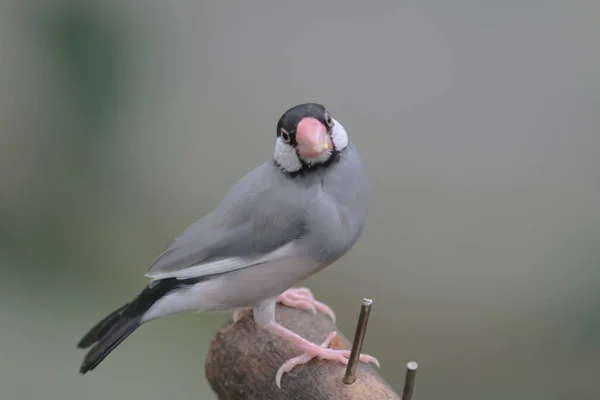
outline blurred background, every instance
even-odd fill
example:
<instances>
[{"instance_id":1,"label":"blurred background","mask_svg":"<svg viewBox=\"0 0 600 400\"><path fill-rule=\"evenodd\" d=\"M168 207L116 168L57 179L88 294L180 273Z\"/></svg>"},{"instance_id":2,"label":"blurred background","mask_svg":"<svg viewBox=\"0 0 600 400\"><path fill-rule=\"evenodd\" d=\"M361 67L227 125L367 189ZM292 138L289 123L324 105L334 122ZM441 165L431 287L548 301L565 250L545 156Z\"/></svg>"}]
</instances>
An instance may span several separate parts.
<instances>
[{"instance_id":1,"label":"blurred background","mask_svg":"<svg viewBox=\"0 0 600 400\"><path fill-rule=\"evenodd\" d=\"M400 392L407 360L419 361L415 399L592 399L600 372L600 3L593 0L362 2L229 2L134 0L1 0L0 7L0 399L214 399L202 370L210 339L230 315L179 314L144 325L88 376L77 375L84 352L74 348L79 339L96 321L137 294L147 282L143 275L156 256L189 224L211 210L241 176L272 156L277 118L289 107L305 101L323 102L345 126L360 151L371 178L372 202L367 226L358 244L339 262L304 283L337 312L341 331L352 338L361 297L373 297L374 304L364 350L381 359L383 376Z\"/></svg>"}]
</instances>

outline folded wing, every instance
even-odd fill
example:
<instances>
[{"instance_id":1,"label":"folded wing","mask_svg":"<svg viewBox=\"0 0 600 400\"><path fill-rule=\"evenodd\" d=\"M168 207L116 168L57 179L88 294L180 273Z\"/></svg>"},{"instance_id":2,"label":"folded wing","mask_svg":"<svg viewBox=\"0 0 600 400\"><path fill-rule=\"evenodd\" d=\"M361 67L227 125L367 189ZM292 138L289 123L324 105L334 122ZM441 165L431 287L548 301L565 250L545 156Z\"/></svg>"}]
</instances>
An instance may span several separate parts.
<instances>
[{"instance_id":1,"label":"folded wing","mask_svg":"<svg viewBox=\"0 0 600 400\"><path fill-rule=\"evenodd\" d=\"M215 210L188 227L155 261L145 276L155 279L174 278L183 279L221 274L291 256L296 249L297 240L306 234L304 215L310 205L310 194L281 180L280 176L272 176L273 172L270 165L263 165L253 171L235 185Z\"/></svg>"}]
</instances>

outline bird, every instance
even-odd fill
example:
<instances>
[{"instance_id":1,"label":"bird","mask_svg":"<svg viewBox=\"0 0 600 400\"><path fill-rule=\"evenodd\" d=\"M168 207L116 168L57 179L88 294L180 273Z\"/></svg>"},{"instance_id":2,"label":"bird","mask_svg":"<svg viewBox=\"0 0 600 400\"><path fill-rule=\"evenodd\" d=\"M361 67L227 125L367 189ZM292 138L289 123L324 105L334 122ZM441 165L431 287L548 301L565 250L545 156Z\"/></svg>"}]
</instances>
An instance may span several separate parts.
<instances>
[{"instance_id":1,"label":"bird","mask_svg":"<svg viewBox=\"0 0 600 400\"><path fill-rule=\"evenodd\" d=\"M280 389L282 375L315 358L348 364L350 350L330 349L329 344L337 335L332 331L323 343L313 343L276 322L276 303L328 315L335 323L335 314L327 305L316 300L308 288L294 286L340 259L353 247L364 230L369 203L369 187L366 169L355 147L341 123L332 117L328 109L320 103L303 103L290 108L282 114L277 123L273 158L259 165L234 184L215 208L182 231L155 260L144 276L151 280L136 297L103 318L82 337L76 347L87 350L79 370L82 375L96 368L115 348L144 323L175 313L234 311L234 321L243 309L252 308L255 323L267 331L292 343L301 354L286 361L275 374L275 383ZM376 357L361 353L358 360L380 366Z\"/></svg>"}]
</instances>

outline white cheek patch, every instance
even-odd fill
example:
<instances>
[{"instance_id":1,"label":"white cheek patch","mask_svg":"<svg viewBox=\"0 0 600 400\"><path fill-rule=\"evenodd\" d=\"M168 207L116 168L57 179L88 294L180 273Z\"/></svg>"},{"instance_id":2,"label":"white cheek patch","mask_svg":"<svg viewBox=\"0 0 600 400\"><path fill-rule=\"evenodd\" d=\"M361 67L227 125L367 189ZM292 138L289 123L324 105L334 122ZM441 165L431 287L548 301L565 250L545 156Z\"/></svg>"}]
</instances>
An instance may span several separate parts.
<instances>
[{"instance_id":1,"label":"white cheek patch","mask_svg":"<svg viewBox=\"0 0 600 400\"><path fill-rule=\"evenodd\" d=\"M301 163L295 150L291 145L285 143L281 138L282 137L277 137L274 154L274 159L280 167L289 172L294 172L299 171L302 167L302 163Z\"/></svg>"},{"instance_id":2,"label":"white cheek patch","mask_svg":"<svg viewBox=\"0 0 600 400\"><path fill-rule=\"evenodd\" d=\"M348 143L348 136L346 131L342 125L336 120L332 118L334 125L332 129L331 137L336 150L340 151L347 147Z\"/></svg>"}]
</instances>

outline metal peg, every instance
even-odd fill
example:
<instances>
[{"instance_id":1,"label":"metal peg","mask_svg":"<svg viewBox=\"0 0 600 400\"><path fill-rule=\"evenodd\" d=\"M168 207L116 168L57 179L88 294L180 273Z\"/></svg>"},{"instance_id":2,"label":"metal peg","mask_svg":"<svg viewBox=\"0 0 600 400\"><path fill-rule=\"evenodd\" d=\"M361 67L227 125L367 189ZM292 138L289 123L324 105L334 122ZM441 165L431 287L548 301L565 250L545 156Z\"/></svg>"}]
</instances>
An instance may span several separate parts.
<instances>
[{"instance_id":1,"label":"metal peg","mask_svg":"<svg viewBox=\"0 0 600 400\"><path fill-rule=\"evenodd\" d=\"M418 366L417 362L411 361L406 364L406 372L404 385L401 400L411 400L412 395L416 376L416 373Z\"/></svg>"},{"instance_id":2,"label":"metal peg","mask_svg":"<svg viewBox=\"0 0 600 400\"><path fill-rule=\"evenodd\" d=\"M345 375L342 382L346 384L353 384L356 380L356 372L363 343L366 331L366 329L370 312L373 301L370 299L364 298L362 302L360 313L352 345L351 351L346 370Z\"/></svg>"}]
</instances>

